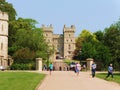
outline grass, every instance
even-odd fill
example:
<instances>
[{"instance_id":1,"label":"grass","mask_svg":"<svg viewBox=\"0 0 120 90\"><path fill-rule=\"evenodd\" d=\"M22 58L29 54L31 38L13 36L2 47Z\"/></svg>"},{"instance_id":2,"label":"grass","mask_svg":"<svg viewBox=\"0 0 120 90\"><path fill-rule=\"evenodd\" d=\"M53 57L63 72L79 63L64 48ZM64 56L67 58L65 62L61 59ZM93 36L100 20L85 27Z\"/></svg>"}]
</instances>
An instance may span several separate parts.
<instances>
[{"instance_id":1,"label":"grass","mask_svg":"<svg viewBox=\"0 0 120 90\"><path fill-rule=\"evenodd\" d=\"M45 76L45 74L34 73L28 72L0 72L0 90L35 90L36 86L42 81Z\"/></svg>"},{"instance_id":2,"label":"grass","mask_svg":"<svg viewBox=\"0 0 120 90\"><path fill-rule=\"evenodd\" d=\"M111 81L116 82L120 84L120 73L114 73L114 79L110 78L112 77L110 76L106 79L105 78L107 75L107 73L100 73L95 75L97 76L97 77L102 79L108 80L106 81Z\"/></svg>"}]
</instances>

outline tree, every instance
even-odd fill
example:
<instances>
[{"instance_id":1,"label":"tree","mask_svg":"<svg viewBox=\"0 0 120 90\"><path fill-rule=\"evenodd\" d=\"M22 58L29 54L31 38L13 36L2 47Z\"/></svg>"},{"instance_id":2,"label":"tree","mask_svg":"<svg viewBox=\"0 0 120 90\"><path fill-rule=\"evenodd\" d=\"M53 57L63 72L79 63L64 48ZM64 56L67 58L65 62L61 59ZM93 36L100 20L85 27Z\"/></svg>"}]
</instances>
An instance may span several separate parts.
<instances>
[{"instance_id":1,"label":"tree","mask_svg":"<svg viewBox=\"0 0 120 90\"><path fill-rule=\"evenodd\" d=\"M112 58L112 63L114 63L114 64L118 69L118 67L120 63L119 59L120 61L120 30L119 26L120 28L119 24L120 25L118 21L117 23L113 24L108 28L105 29L104 42L105 45L109 47L110 51L111 55L112 53L112 57L111 60Z\"/></svg>"},{"instance_id":2,"label":"tree","mask_svg":"<svg viewBox=\"0 0 120 90\"><path fill-rule=\"evenodd\" d=\"M8 44L10 48L14 42L16 42L15 38L16 36L17 31L20 29L24 29L28 31L36 29L35 25L38 23L38 22L32 19L27 18L29 19L19 18L16 20L12 20L14 21L9 22L9 30L10 28L9 33L9 44Z\"/></svg>"},{"instance_id":3,"label":"tree","mask_svg":"<svg viewBox=\"0 0 120 90\"><path fill-rule=\"evenodd\" d=\"M105 45L107 45L110 49L111 52L115 58L120 56L120 54L118 54L120 49L120 41L119 43L120 37L120 30L117 30L119 29L115 26L113 25L111 26L109 27L111 28L106 28L105 31Z\"/></svg>"},{"instance_id":4,"label":"tree","mask_svg":"<svg viewBox=\"0 0 120 90\"><path fill-rule=\"evenodd\" d=\"M82 30L82 32L81 32L76 40L76 49L74 53L75 56L78 55L79 51L80 52L82 48L82 43L87 40L85 39L91 35L91 34L92 33L87 30Z\"/></svg>"},{"instance_id":5,"label":"tree","mask_svg":"<svg viewBox=\"0 0 120 90\"><path fill-rule=\"evenodd\" d=\"M102 66L102 70L103 69L107 68L107 66L111 61L111 56L110 51L108 47L104 45L103 40L104 42L104 33L100 32L102 31L95 32L97 33L92 33L86 30L83 30L80 34L78 38L76 44L76 48L77 46L76 50L78 50L77 55L76 53L77 57L78 58L79 58L83 60L86 60L88 58L92 58L97 62L101 62ZM81 49L81 53L79 52Z\"/></svg>"},{"instance_id":6,"label":"tree","mask_svg":"<svg viewBox=\"0 0 120 90\"><path fill-rule=\"evenodd\" d=\"M46 56L47 52L44 51L47 51L48 46L47 45L44 39L43 34L41 29L30 30L20 29L19 29L16 34L15 39L16 41L13 45L13 47L16 47L17 45L18 49L17 50L24 48L29 48L30 50L35 52L36 54L34 55L38 55L35 57L41 57L41 58Z\"/></svg>"},{"instance_id":7,"label":"tree","mask_svg":"<svg viewBox=\"0 0 120 90\"><path fill-rule=\"evenodd\" d=\"M15 62L20 63L24 63L29 62L25 60L33 60L35 57L35 52L30 50L29 48L23 48L18 50L14 53L13 57L14 59L14 64Z\"/></svg>"},{"instance_id":8,"label":"tree","mask_svg":"<svg viewBox=\"0 0 120 90\"><path fill-rule=\"evenodd\" d=\"M83 54L82 55L83 59L90 58L91 57L92 59L93 55L92 56L93 52L93 50L95 54L94 46L93 48L94 42L97 42L96 36L92 33L87 30L83 30L79 35L79 36L76 41L76 45L75 56L77 54L79 58L80 57L82 56L79 56L78 52L79 53L80 53L81 49ZM91 51L91 55L90 53ZM89 43L86 43L87 42ZM84 49L85 49L85 50L84 51ZM85 51L86 51L86 52L85 53Z\"/></svg>"},{"instance_id":9,"label":"tree","mask_svg":"<svg viewBox=\"0 0 120 90\"><path fill-rule=\"evenodd\" d=\"M104 33L102 31L98 31L93 34L96 35L96 39L100 41L101 42L105 41L104 40Z\"/></svg>"},{"instance_id":10,"label":"tree","mask_svg":"<svg viewBox=\"0 0 120 90\"><path fill-rule=\"evenodd\" d=\"M40 57L44 59L47 57L47 52L46 52L48 48L48 46L46 42L45 41L43 34L42 29L38 28L35 27L36 22L37 23L36 21L32 19L28 19L18 18L17 20L11 21L10 26L11 24L11 29L14 31L11 31L10 40L11 41L9 41L11 45L9 47L9 54L12 56L14 56L14 59L18 59L19 57L19 60L22 56L25 59L28 57L23 55L25 54L21 54L21 51L27 52L26 50L30 49L29 50L30 52L34 52L34 55L31 55L34 60L36 57ZM31 54L29 53L25 55ZM22 58L21 60L23 60ZM26 49L27 48L29 49Z\"/></svg>"}]
</instances>

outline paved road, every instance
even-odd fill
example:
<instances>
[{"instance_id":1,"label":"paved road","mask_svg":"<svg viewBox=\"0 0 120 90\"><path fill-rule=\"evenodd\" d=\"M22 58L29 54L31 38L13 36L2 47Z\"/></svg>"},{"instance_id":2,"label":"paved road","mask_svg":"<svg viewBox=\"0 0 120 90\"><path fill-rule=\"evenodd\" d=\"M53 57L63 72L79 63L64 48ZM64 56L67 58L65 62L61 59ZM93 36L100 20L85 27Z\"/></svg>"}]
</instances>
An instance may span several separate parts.
<instances>
[{"instance_id":1,"label":"paved road","mask_svg":"<svg viewBox=\"0 0 120 90\"><path fill-rule=\"evenodd\" d=\"M42 83L38 89L39 90L120 90L120 85L116 84L117 83L110 82L96 78L91 78L90 73L91 72L80 72L79 76L75 76L77 75L73 72L71 71L65 72L67 71L56 71L52 72L52 75L49 75L49 72L42 72L48 74L47 76Z\"/></svg>"}]
</instances>

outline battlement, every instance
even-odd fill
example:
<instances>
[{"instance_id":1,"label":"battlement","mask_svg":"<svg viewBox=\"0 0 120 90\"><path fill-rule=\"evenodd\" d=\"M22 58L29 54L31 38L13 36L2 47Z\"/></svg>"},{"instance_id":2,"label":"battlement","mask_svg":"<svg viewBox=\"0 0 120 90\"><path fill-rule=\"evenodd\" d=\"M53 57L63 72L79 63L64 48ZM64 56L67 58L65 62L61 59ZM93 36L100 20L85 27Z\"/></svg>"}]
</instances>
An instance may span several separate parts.
<instances>
[{"instance_id":1,"label":"battlement","mask_svg":"<svg viewBox=\"0 0 120 90\"><path fill-rule=\"evenodd\" d=\"M75 26L73 25L69 26L71 27L66 27L66 25L64 25L63 30L63 32L70 31L76 32L75 31Z\"/></svg>"},{"instance_id":2,"label":"battlement","mask_svg":"<svg viewBox=\"0 0 120 90\"><path fill-rule=\"evenodd\" d=\"M5 12L0 11L0 20L3 20L8 21L8 14Z\"/></svg>"},{"instance_id":3,"label":"battlement","mask_svg":"<svg viewBox=\"0 0 120 90\"><path fill-rule=\"evenodd\" d=\"M53 29L52 24L51 24L47 26L46 27L43 23L42 28L44 31L52 31L53 33Z\"/></svg>"}]
</instances>

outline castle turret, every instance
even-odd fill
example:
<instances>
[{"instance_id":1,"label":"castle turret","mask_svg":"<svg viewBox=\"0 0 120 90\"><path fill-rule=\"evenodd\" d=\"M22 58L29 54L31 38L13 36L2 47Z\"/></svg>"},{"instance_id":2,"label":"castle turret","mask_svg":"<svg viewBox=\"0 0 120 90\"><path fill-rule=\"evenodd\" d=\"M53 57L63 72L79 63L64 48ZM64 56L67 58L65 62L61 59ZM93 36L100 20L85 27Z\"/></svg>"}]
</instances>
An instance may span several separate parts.
<instances>
[{"instance_id":1,"label":"castle turret","mask_svg":"<svg viewBox=\"0 0 120 90\"><path fill-rule=\"evenodd\" d=\"M46 41L49 45L50 46L52 46L53 36L53 28L51 23L50 25L46 27L45 25L42 25L42 28Z\"/></svg>"},{"instance_id":2,"label":"castle turret","mask_svg":"<svg viewBox=\"0 0 120 90\"><path fill-rule=\"evenodd\" d=\"M75 48L75 34L74 36L75 32L75 26L73 25L70 26L72 27L66 27L65 24L63 29L64 39L64 57L70 59L72 59Z\"/></svg>"},{"instance_id":3,"label":"castle turret","mask_svg":"<svg viewBox=\"0 0 120 90\"><path fill-rule=\"evenodd\" d=\"M7 66L8 56L8 14L4 12L1 12L0 10L0 66L5 66L6 67Z\"/></svg>"}]
</instances>

